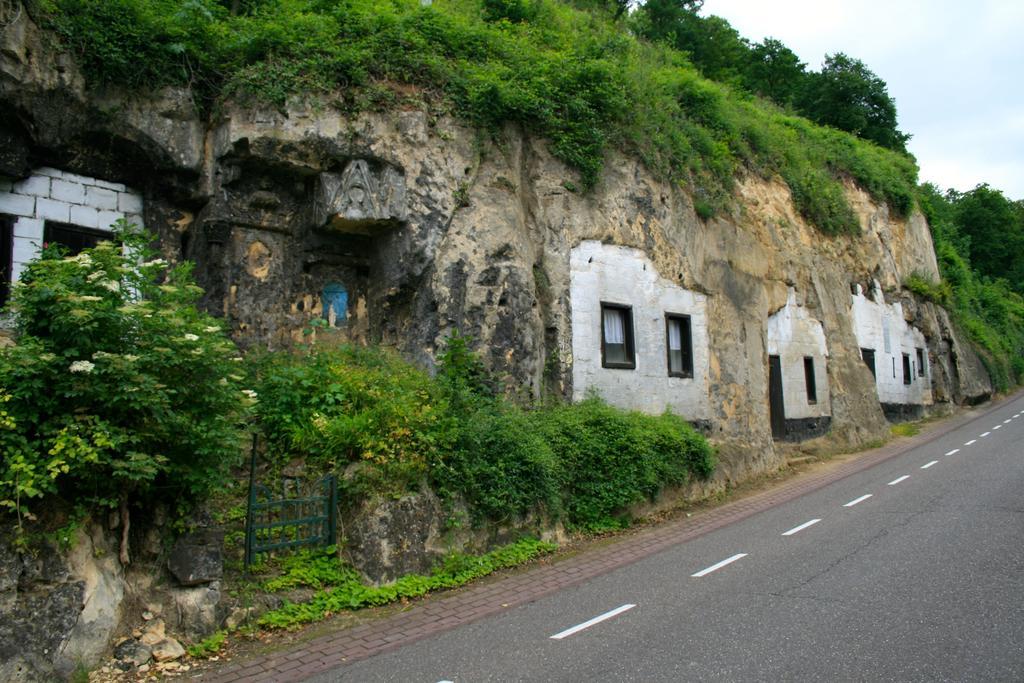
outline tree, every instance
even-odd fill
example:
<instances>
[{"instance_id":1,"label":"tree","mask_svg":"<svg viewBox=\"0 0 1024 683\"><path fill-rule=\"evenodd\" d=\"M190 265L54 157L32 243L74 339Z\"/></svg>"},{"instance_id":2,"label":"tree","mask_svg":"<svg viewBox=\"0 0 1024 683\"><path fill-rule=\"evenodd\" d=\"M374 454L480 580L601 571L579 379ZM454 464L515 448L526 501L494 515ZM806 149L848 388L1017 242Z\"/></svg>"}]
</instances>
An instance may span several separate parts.
<instances>
[{"instance_id":1,"label":"tree","mask_svg":"<svg viewBox=\"0 0 1024 683\"><path fill-rule=\"evenodd\" d=\"M639 23L641 35L653 40L663 40L677 49L687 52L691 61L707 78L722 82L736 82L743 74L749 61L750 46L725 19L717 16L702 17L697 14L703 5L703 0L649 0L640 8L644 19Z\"/></svg>"},{"instance_id":2,"label":"tree","mask_svg":"<svg viewBox=\"0 0 1024 683\"><path fill-rule=\"evenodd\" d=\"M0 349L0 504L17 514L20 528L29 499L58 494L78 504L120 509L122 521L122 561L127 563L129 503L160 498L180 503L193 500L215 487L240 453L237 424L247 402L239 356L220 323L194 306L202 291L191 281L190 264L171 266L146 249L151 238L121 227L117 243L107 241L71 257L52 244L30 263L13 292L11 307L19 330L16 345Z\"/></svg>"},{"instance_id":3,"label":"tree","mask_svg":"<svg viewBox=\"0 0 1024 683\"><path fill-rule=\"evenodd\" d=\"M1024 218L1024 212L1019 202L1014 202L1006 198L1002 192L982 184L968 192L954 196L954 214L960 232L970 238L970 260L975 269L980 273L992 278L1005 278L1016 291L1024 293Z\"/></svg>"},{"instance_id":4,"label":"tree","mask_svg":"<svg viewBox=\"0 0 1024 683\"><path fill-rule=\"evenodd\" d=\"M811 75L800 103L801 112L815 122L835 127L894 150L906 152L905 145L910 136L898 131L895 101L888 95L886 83L876 75L861 61L840 53L827 56L821 72Z\"/></svg>"},{"instance_id":5,"label":"tree","mask_svg":"<svg viewBox=\"0 0 1024 683\"><path fill-rule=\"evenodd\" d=\"M793 106L806 84L807 76L806 65L800 61L797 55L778 39L766 38L761 42L751 46L749 63L744 80L748 89L783 106Z\"/></svg>"}]
</instances>

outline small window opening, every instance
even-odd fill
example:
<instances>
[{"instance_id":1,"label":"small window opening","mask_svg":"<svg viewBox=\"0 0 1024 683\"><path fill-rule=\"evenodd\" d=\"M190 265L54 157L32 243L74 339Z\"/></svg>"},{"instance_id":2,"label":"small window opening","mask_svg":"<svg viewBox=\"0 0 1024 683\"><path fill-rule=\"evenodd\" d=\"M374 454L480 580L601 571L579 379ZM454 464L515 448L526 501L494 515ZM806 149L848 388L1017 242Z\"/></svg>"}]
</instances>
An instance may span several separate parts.
<instances>
[{"instance_id":1,"label":"small window opening","mask_svg":"<svg viewBox=\"0 0 1024 683\"><path fill-rule=\"evenodd\" d=\"M909 354L904 353L902 354L903 366L903 383L907 385L911 384L913 376L910 357Z\"/></svg>"},{"instance_id":2,"label":"small window opening","mask_svg":"<svg viewBox=\"0 0 1024 683\"><path fill-rule=\"evenodd\" d=\"M67 250L68 255L77 255L86 249L96 247L100 242L105 240L109 241L114 239L113 232L83 227L69 224L47 221L44 227L43 241L47 244L60 244Z\"/></svg>"},{"instance_id":3,"label":"small window opening","mask_svg":"<svg viewBox=\"0 0 1024 683\"><path fill-rule=\"evenodd\" d=\"M925 372L925 362L924 351L921 347L916 349L917 361L917 371L919 377L924 377L926 373Z\"/></svg>"},{"instance_id":4,"label":"small window opening","mask_svg":"<svg viewBox=\"0 0 1024 683\"><path fill-rule=\"evenodd\" d=\"M813 357L803 357L804 364L805 382L808 404L817 404L816 383L814 361Z\"/></svg>"},{"instance_id":5,"label":"small window opening","mask_svg":"<svg viewBox=\"0 0 1024 683\"><path fill-rule=\"evenodd\" d=\"M876 377L875 350L863 348L861 350L862 358L869 369L873 377Z\"/></svg>"},{"instance_id":6,"label":"small window opening","mask_svg":"<svg viewBox=\"0 0 1024 683\"><path fill-rule=\"evenodd\" d=\"M602 364L604 368L627 369L636 369L635 353L632 323L632 312L630 306L601 302L602 318Z\"/></svg>"},{"instance_id":7,"label":"small window opening","mask_svg":"<svg viewBox=\"0 0 1024 683\"><path fill-rule=\"evenodd\" d=\"M693 371L692 337L690 316L675 314L666 314L667 337L668 375L674 377L693 378Z\"/></svg>"}]
</instances>

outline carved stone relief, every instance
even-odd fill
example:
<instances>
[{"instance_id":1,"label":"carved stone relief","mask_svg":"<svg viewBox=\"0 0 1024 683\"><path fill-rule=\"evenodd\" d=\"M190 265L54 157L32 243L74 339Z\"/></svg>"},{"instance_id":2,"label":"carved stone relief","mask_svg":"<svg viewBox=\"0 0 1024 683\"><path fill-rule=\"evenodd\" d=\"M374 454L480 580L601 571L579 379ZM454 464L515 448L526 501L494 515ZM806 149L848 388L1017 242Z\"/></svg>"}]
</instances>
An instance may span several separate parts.
<instances>
[{"instance_id":1,"label":"carved stone relief","mask_svg":"<svg viewBox=\"0 0 1024 683\"><path fill-rule=\"evenodd\" d=\"M344 232L371 234L383 227L404 220L406 216L406 192L404 175L398 170L389 166L375 172L366 160L357 159L350 162L341 174L323 172L319 177L316 200L316 219L318 224Z\"/></svg>"}]
</instances>

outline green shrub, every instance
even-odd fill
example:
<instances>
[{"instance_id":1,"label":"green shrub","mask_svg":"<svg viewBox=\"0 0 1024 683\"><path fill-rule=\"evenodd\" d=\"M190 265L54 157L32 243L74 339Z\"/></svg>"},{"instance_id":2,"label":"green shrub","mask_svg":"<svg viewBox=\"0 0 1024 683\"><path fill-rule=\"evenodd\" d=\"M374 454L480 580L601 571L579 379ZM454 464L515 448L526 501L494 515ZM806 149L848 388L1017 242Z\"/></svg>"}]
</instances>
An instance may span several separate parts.
<instances>
[{"instance_id":1,"label":"green shrub","mask_svg":"<svg viewBox=\"0 0 1024 683\"><path fill-rule=\"evenodd\" d=\"M415 487L427 473L429 464L450 448L451 430L446 403L436 383L425 373L400 359L395 353L380 349L347 346L331 349L316 348L307 354L272 353L259 362L257 389L262 398L256 411L273 457L280 465L297 456L305 457L308 463L325 470L339 470L351 463L364 463L356 485L382 493L400 493Z\"/></svg>"},{"instance_id":2,"label":"green shrub","mask_svg":"<svg viewBox=\"0 0 1024 683\"><path fill-rule=\"evenodd\" d=\"M462 419L457 426L458 439L453 450L442 456L431 474L437 490L443 495L459 494L468 503L477 521L484 519L505 522L520 518L541 507L557 518L560 505L560 498L557 461L549 446L535 431L529 418L513 406L479 409Z\"/></svg>"},{"instance_id":3,"label":"green shrub","mask_svg":"<svg viewBox=\"0 0 1024 683\"><path fill-rule=\"evenodd\" d=\"M573 527L592 529L615 524L614 516L633 503L656 496L663 487L710 475L715 463L710 445L680 418L672 415L650 416L613 408L595 397L575 406L545 406L526 411L494 395L494 383L463 337L455 333L441 353L437 377L432 379L391 353L380 350L345 347L299 355L271 354L258 363L260 401L256 410L273 456L281 465L297 455L316 468L337 471L356 461L364 464L346 493L402 495L426 479L444 500L467 502L474 522L510 522L538 511L564 519Z\"/></svg>"},{"instance_id":4,"label":"green shrub","mask_svg":"<svg viewBox=\"0 0 1024 683\"><path fill-rule=\"evenodd\" d=\"M202 291L193 284L188 265L169 266L146 248L151 236L136 234L122 224L116 236L125 245L104 242L75 256L66 256L59 246L45 247L39 258L30 263L14 290L11 304L18 326L17 344L0 351L0 504L23 514L27 500L58 492L70 500L112 507L142 498L172 500L201 496L222 482L226 469L240 457L238 423L255 394L246 397L237 351L218 322L194 307Z\"/></svg>"},{"instance_id":5,"label":"green shrub","mask_svg":"<svg viewBox=\"0 0 1024 683\"><path fill-rule=\"evenodd\" d=\"M934 303L944 306L948 306L952 303L953 295L953 291L949 283L944 281L936 282L932 281L929 277L921 273L915 271L908 276L903 282L903 286L910 291Z\"/></svg>"},{"instance_id":6,"label":"green shrub","mask_svg":"<svg viewBox=\"0 0 1024 683\"><path fill-rule=\"evenodd\" d=\"M686 483L693 476L706 477L714 470L714 453L709 444L679 417L669 414L651 416L617 409L592 396L580 403L537 412L533 416L537 431L549 445L558 462L566 521L574 527L593 529L619 525L615 516L628 506L646 499L653 499L662 488Z\"/></svg>"}]
</instances>

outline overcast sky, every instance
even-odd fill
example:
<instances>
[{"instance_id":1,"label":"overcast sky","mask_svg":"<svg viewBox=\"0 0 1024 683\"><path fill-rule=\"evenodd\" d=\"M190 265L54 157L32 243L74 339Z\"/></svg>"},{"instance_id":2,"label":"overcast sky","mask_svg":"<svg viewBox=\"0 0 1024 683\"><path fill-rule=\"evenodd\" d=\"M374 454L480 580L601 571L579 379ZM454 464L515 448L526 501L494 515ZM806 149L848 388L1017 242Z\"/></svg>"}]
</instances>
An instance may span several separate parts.
<instances>
[{"instance_id":1,"label":"overcast sky","mask_svg":"<svg viewBox=\"0 0 1024 683\"><path fill-rule=\"evenodd\" d=\"M896 100L900 130L913 136L908 146L919 162L921 180L933 182L943 189L968 190L983 182L1003 191L1010 199L1024 199L1024 0L705 0L703 13L725 17L745 38L757 43L765 37L776 37L797 53L811 71L820 69L826 53L842 52L859 59L887 83L890 96Z\"/></svg>"}]
</instances>

